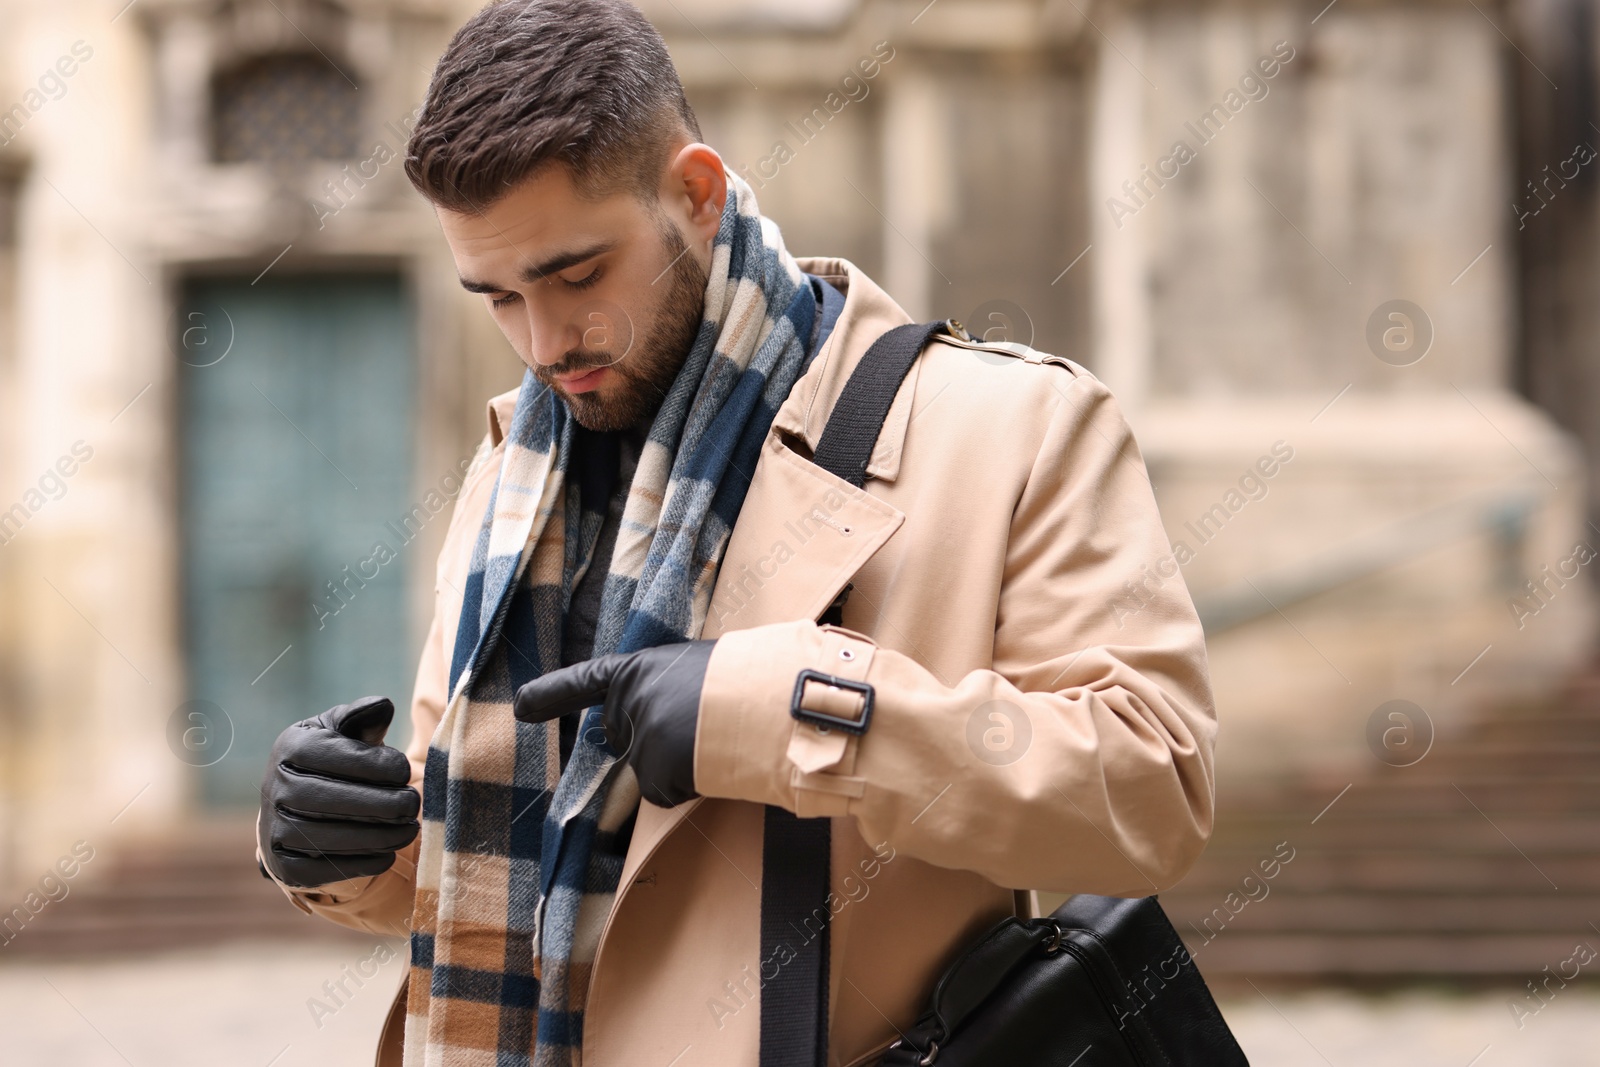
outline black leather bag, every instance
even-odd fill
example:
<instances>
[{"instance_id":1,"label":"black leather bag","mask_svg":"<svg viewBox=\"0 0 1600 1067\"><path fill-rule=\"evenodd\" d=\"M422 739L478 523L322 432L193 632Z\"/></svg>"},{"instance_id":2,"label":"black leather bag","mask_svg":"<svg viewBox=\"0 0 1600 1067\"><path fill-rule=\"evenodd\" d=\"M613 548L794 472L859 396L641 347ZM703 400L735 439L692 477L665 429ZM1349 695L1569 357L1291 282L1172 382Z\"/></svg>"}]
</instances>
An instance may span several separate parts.
<instances>
[{"instance_id":1,"label":"black leather bag","mask_svg":"<svg viewBox=\"0 0 1600 1067\"><path fill-rule=\"evenodd\" d=\"M928 1011L881 1061L884 1067L1249 1067L1187 950L1155 898L1131 899L1076 895L1046 919L1005 919L961 955L937 982Z\"/></svg>"},{"instance_id":2,"label":"black leather bag","mask_svg":"<svg viewBox=\"0 0 1600 1067\"><path fill-rule=\"evenodd\" d=\"M1155 897L1128 899L1077 895L1047 919L1006 919L963 953L937 982L928 1011L880 1062L889 1067L1249 1067L1202 979ZM779 807L765 811L761 916L761 958L791 960L761 986L760 1067L823 1067L827 1062L829 928L796 947L793 935L817 915L828 915L830 824L827 818L800 819ZM959 324L942 322L899 326L878 338L852 373L818 441L813 461L856 487L863 487L870 455L899 385L924 347L940 332L966 336ZM839 623L848 585L819 621Z\"/></svg>"}]
</instances>

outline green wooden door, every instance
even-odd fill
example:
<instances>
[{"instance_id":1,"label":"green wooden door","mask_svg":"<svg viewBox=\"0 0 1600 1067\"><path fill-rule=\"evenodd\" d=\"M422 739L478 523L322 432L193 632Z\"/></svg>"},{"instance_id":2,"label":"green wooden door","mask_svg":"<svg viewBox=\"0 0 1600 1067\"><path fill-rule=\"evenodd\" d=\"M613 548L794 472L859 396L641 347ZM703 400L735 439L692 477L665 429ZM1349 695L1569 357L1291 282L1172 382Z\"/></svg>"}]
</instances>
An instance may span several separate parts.
<instances>
[{"instance_id":1,"label":"green wooden door","mask_svg":"<svg viewBox=\"0 0 1600 1067\"><path fill-rule=\"evenodd\" d=\"M399 279L391 275L321 275L243 280L193 280L186 286L179 314L184 599L189 708L174 715L194 728L170 735L199 742L173 749L202 770L202 798L215 806L253 805L271 743L285 725L372 692L393 697L399 713L390 741L402 742L414 667L407 626L406 549L386 525L408 511L413 447L414 363L410 310Z\"/></svg>"}]
</instances>

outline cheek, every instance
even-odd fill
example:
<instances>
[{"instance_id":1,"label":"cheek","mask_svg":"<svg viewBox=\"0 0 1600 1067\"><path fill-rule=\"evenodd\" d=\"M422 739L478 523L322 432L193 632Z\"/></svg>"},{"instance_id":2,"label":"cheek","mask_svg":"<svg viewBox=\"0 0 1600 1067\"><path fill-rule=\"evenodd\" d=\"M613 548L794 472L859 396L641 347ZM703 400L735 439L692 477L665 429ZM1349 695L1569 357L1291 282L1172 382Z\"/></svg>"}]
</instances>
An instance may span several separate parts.
<instances>
[{"instance_id":1,"label":"cheek","mask_svg":"<svg viewBox=\"0 0 1600 1067\"><path fill-rule=\"evenodd\" d=\"M600 292L603 286L587 292L572 311L572 327L578 335L576 344L585 350L610 353L615 359L620 359L632 352L642 337L648 335L652 322Z\"/></svg>"},{"instance_id":2,"label":"cheek","mask_svg":"<svg viewBox=\"0 0 1600 1067\"><path fill-rule=\"evenodd\" d=\"M526 305L520 302L503 308L495 308L488 297L484 297L484 306L504 337L522 361L528 362L530 355L530 332Z\"/></svg>"}]
</instances>

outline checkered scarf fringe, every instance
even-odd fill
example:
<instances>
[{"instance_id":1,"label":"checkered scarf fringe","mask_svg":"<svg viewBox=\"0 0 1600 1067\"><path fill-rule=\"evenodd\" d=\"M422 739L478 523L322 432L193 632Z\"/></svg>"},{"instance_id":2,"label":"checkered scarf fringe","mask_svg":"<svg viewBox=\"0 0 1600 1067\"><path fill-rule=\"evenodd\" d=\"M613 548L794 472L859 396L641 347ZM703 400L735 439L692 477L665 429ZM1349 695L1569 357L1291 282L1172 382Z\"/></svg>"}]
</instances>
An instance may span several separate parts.
<instances>
[{"instance_id":1,"label":"checkered scarf fringe","mask_svg":"<svg viewBox=\"0 0 1600 1067\"><path fill-rule=\"evenodd\" d=\"M511 698L521 684L559 665L564 617L575 586L590 563L607 502L582 495L575 426L566 405L529 373L522 383L497 480L473 555L451 669L451 699L430 744L426 762L405 1037L405 1067L580 1067L587 986L600 934L616 895L623 859L618 836L640 804L636 778L604 739L598 708L587 709L564 774L560 769L558 724L526 725L513 719ZM717 235L700 331L652 426L631 485L602 602L593 655L697 638L703 628L717 571L770 421L804 367L815 307L808 284L773 223L761 217L749 185L734 175Z\"/></svg>"}]
</instances>

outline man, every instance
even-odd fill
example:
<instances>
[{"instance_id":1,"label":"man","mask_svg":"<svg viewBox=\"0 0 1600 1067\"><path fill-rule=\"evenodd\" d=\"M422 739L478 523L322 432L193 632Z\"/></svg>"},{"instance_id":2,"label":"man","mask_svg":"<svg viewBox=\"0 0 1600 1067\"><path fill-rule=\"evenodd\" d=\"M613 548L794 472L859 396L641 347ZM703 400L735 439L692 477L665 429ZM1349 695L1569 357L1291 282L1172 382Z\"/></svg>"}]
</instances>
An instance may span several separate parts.
<instances>
[{"instance_id":1,"label":"man","mask_svg":"<svg viewBox=\"0 0 1600 1067\"><path fill-rule=\"evenodd\" d=\"M921 1011L941 967L996 920L1037 907L1032 889L1142 896L1177 882L1210 835L1214 729L1201 629L1180 578L1149 584L1148 565L1170 554L1139 453L1107 390L1078 365L1016 346L981 345L953 330L931 342L896 391L859 488L812 461L837 397L873 342L909 317L849 262L791 257L743 184L704 143L659 35L621 0L518 0L485 8L460 31L439 63L407 155L408 176L435 207L463 284L483 301L529 370L520 389L489 401L489 432L460 497L438 564L437 613L421 657L406 754L381 744L393 707L370 697L285 730L264 782L259 856L299 908L365 931L412 937L409 988L387 1025L379 1062L403 1062L754 1066L778 1061L779 990L817 945L827 995L815 1011L829 1065L870 1064ZM825 905L790 934L762 928L769 873L793 858L763 848L771 826L824 828ZM1140 612L1113 610L1128 583L1141 584Z\"/></svg>"}]
</instances>

